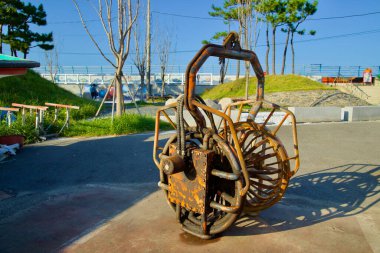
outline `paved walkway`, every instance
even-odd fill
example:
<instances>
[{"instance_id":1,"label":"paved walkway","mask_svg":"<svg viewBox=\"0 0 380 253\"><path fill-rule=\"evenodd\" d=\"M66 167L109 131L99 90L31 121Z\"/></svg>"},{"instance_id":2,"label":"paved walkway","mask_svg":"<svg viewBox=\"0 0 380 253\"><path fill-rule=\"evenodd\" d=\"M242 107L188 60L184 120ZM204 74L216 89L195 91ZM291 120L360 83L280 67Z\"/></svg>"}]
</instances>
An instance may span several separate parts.
<instances>
[{"instance_id":1,"label":"paved walkway","mask_svg":"<svg viewBox=\"0 0 380 253\"><path fill-rule=\"evenodd\" d=\"M158 173L151 160L152 140L151 134L136 135L108 138L78 139L64 139L28 146L12 160L0 165L0 252L52 252L56 251L75 252L269 252L380 252L380 209L379 200L380 152L379 143L380 122L343 123L300 125L299 132L302 166L299 174L293 178L284 200L256 217L241 217L236 224L221 237L206 242L183 233L175 220L174 214L167 205L162 193L157 190ZM288 137L283 137L285 143L290 141Z\"/></svg>"}]
</instances>

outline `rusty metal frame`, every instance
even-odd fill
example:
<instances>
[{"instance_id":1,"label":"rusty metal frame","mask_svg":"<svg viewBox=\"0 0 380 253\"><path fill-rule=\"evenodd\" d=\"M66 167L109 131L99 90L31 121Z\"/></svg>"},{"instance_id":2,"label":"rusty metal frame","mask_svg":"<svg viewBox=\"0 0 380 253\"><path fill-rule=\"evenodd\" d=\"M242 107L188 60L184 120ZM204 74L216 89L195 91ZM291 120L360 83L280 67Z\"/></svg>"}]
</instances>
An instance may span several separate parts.
<instances>
[{"instance_id":1,"label":"rusty metal frame","mask_svg":"<svg viewBox=\"0 0 380 253\"><path fill-rule=\"evenodd\" d=\"M264 139L273 142L268 149L280 147L282 152L275 154L280 157L284 167L283 179L273 179L272 181L281 180L269 187L281 187L281 194L279 195L273 190L274 194L269 193L267 198L259 196L263 200L268 199L267 203L258 207L252 206L251 210L261 210L269 207L281 199L289 180L298 170L300 165L295 115L290 111L277 105L264 100L264 86L265 80L263 71L255 53L251 51L240 49L237 33L231 33L225 40L223 46L211 44L205 46L197 53L188 66L186 72L186 82L184 88L184 95L176 102L160 108L156 114L156 119L153 149L153 160L160 172L160 181L157 185L167 192L167 200L176 212L177 220L182 224L185 231L207 240L211 235L222 232L234 222L242 210L246 196L250 194L251 176L248 171L242 148L245 142L244 137L242 145L239 141L237 132L242 127L252 132L259 131L273 139ZM183 170L171 170L173 166L170 162L174 162L178 159L184 159L185 153L182 148L186 149L186 145L182 143L188 141L191 134L199 136L197 140L202 141L200 152L206 152L210 144L219 147L227 160L231 172L207 167L207 173L221 180L229 180L235 184L234 197L225 192L217 192L228 204L210 200L207 207L227 214L213 225L207 229L207 208L201 209L195 205L191 206L181 202L184 199L176 199L175 195L168 192L177 190L170 185L170 178L176 178L167 173L183 173ZM249 61L256 75L258 81L255 100L247 100L232 103L222 112L205 105L204 101L195 95L196 78L198 70L210 56ZM287 119L290 119L292 127L294 156L289 157L281 142L276 135ZM170 137L163 148L159 146L160 123L161 117L165 117L172 127L177 130L177 134ZM285 112L285 116L281 119L277 127L271 130L266 126L276 111ZM263 123L255 123L255 118L263 106L268 106L272 109ZM196 123L197 127L191 128L181 115L178 119L178 111L183 113L183 106L187 109ZM219 127L207 128L205 118L201 111L213 121L215 116L221 117ZM240 122L243 106L248 104L252 105L247 122ZM237 120L231 120L231 111L233 106L239 106ZM175 122L168 116L167 110L174 110L177 114L177 121ZM169 147L177 140L177 151L169 156ZM190 212L185 220L182 219L183 208ZM194 218L191 210L198 210L198 219ZM290 168L289 160L295 160L294 168ZM251 167L254 157L249 157L248 163ZM260 187L265 186L259 182L255 183ZM205 183L207 184L208 176L204 176ZM183 194L190 194L192 191L184 191ZM162 169L165 163L169 169ZM183 179L183 174L177 176ZM255 162L252 168L256 169ZM269 168L264 168L261 173Z\"/></svg>"},{"instance_id":2,"label":"rusty metal frame","mask_svg":"<svg viewBox=\"0 0 380 253\"><path fill-rule=\"evenodd\" d=\"M298 140L296 121L295 115L289 110L285 108L271 102L270 102L263 99L259 101L250 100L240 101L228 104L224 112L230 118L232 107L239 105L238 113L237 117L233 123L240 122L240 118L242 113L243 106L249 104L254 104L259 102L260 106L252 107L256 111L251 111L250 114L257 115L263 104L267 105L272 108L271 112L268 116L264 123L265 124L258 124L258 126L264 128L269 120L273 115L273 113L277 110L287 113L285 115L277 126L273 131L267 130L274 136L276 136L278 131L282 126L285 123L286 119L290 117L292 129L293 143L293 149L294 155L288 159L291 160L295 160L295 165L291 172L291 176L295 175L299 169L300 165L299 149ZM224 127L223 131L226 132L226 130Z\"/></svg>"},{"instance_id":3,"label":"rusty metal frame","mask_svg":"<svg viewBox=\"0 0 380 253\"><path fill-rule=\"evenodd\" d=\"M245 50L241 49L239 45L235 47L231 46L231 40L238 44L238 35L232 32L225 40L223 45L208 44L203 47L195 56L188 65L185 78L186 80L184 88L185 106L194 118L196 122L201 128L206 126L204 117L192 102L195 100L195 90L197 73L207 59L211 56L240 60L249 61L253 69L258 80L256 96L256 100L262 100L264 97L264 86L265 80L264 73L256 55L253 51Z\"/></svg>"}]
</instances>

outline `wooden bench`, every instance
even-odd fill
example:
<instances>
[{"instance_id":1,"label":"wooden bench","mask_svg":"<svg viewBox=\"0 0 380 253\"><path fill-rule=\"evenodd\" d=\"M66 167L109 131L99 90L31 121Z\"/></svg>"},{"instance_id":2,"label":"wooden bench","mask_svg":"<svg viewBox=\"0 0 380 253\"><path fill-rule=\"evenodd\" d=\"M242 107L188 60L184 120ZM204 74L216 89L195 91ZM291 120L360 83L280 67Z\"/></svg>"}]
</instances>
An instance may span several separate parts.
<instances>
[{"instance_id":1,"label":"wooden bench","mask_svg":"<svg viewBox=\"0 0 380 253\"><path fill-rule=\"evenodd\" d=\"M62 132L65 127L69 128L70 120L70 110L73 109L79 110L81 108L78 106L68 105L62 104L50 103L46 102L45 105L50 107L54 107L55 109L54 119L52 123L48 126L46 130L48 130L58 119L58 112L60 108L66 110L66 119L64 124L58 133L59 134Z\"/></svg>"},{"instance_id":2,"label":"wooden bench","mask_svg":"<svg viewBox=\"0 0 380 253\"><path fill-rule=\"evenodd\" d=\"M43 126L44 118L44 112L49 108L45 106L25 105L27 104L12 103L12 106L21 108L22 110L22 122L23 126L25 124L26 110L27 109L31 110L30 111L30 115L32 115L34 110L36 112L36 116L35 125L36 130L40 129L40 130L44 132Z\"/></svg>"}]
</instances>

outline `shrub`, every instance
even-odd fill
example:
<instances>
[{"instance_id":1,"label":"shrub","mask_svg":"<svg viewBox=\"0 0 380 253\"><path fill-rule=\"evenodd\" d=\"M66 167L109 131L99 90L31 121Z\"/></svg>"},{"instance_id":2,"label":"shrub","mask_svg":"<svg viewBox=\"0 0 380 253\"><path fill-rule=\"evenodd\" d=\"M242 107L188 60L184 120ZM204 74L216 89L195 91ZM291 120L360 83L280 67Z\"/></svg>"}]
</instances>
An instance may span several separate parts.
<instances>
[{"instance_id":1,"label":"shrub","mask_svg":"<svg viewBox=\"0 0 380 253\"><path fill-rule=\"evenodd\" d=\"M9 128L4 120L3 122L2 120L0 127L0 136L15 135L23 135L25 138L25 144L37 142L38 140L38 134L36 130L35 129L34 122L34 118L30 117L26 117L26 121L24 125L22 125L21 119L19 119L12 123L12 124Z\"/></svg>"}]
</instances>

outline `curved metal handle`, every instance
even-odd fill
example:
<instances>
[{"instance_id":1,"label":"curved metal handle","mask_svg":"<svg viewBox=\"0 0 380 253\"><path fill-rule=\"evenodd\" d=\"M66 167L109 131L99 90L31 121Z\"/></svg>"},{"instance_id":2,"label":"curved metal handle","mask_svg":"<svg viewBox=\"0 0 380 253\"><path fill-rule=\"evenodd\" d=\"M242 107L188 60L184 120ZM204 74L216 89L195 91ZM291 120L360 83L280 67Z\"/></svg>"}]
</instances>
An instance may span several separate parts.
<instances>
[{"instance_id":1,"label":"curved metal handle","mask_svg":"<svg viewBox=\"0 0 380 253\"><path fill-rule=\"evenodd\" d=\"M265 80L264 73L256 54L252 51L241 49L238 39L238 35L235 33L230 33L226 38L222 47L222 45L209 44L204 46L195 56L189 64L186 71L186 80L184 90L184 101L186 109L192 114L200 127L205 127L206 124L203 116L200 112L192 103L192 101L195 97L195 90L197 73L201 67L210 56L232 59L249 61L250 62L258 80L257 88L256 99L260 100L264 98L264 84Z\"/></svg>"}]
</instances>

